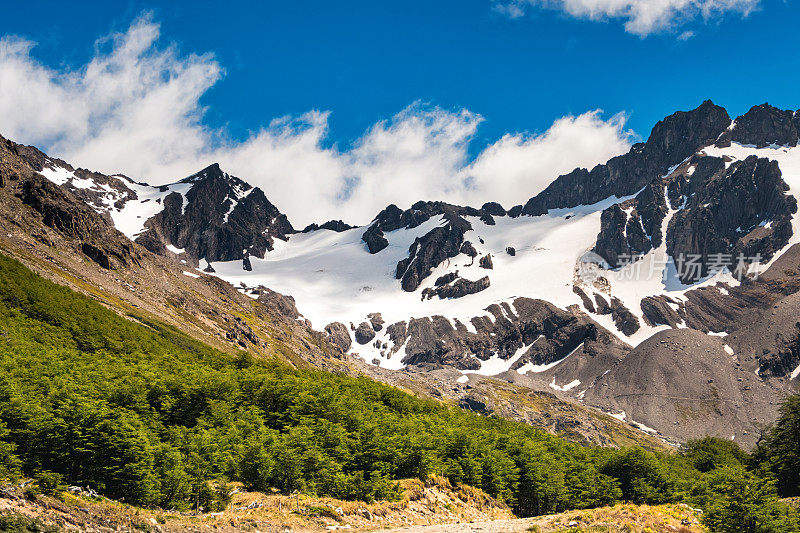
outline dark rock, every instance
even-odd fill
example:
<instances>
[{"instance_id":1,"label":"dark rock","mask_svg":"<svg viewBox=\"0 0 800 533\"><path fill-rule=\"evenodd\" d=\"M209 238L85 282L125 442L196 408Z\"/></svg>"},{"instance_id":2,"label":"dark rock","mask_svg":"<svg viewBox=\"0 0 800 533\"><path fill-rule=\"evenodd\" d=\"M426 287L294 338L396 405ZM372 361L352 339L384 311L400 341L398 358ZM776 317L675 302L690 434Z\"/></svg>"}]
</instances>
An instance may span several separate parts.
<instances>
[{"instance_id":1,"label":"dark rock","mask_svg":"<svg viewBox=\"0 0 800 533\"><path fill-rule=\"evenodd\" d=\"M630 312L618 298L612 296L610 305L611 309L611 314L617 328L628 337L640 329L640 324L638 318Z\"/></svg>"},{"instance_id":2,"label":"dark rock","mask_svg":"<svg viewBox=\"0 0 800 533\"><path fill-rule=\"evenodd\" d=\"M371 326L368 322L363 322L355 329L355 339L358 343L363 345L369 343L375 337L375 333Z\"/></svg>"},{"instance_id":3,"label":"dark rock","mask_svg":"<svg viewBox=\"0 0 800 533\"><path fill-rule=\"evenodd\" d=\"M31 207L41 215L43 223L68 238L78 242L81 252L102 267L108 269L139 264L132 244L104 218L68 191L54 184L38 174L34 174L22 183L20 197L23 203Z\"/></svg>"},{"instance_id":4,"label":"dark rock","mask_svg":"<svg viewBox=\"0 0 800 533\"><path fill-rule=\"evenodd\" d=\"M491 254L487 254L487 255L481 257L479 261L479 265L481 268L488 269L493 269L493 264Z\"/></svg>"},{"instance_id":5,"label":"dark rock","mask_svg":"<svg viewBox=\"0 0 800 533\"><path fill-rule=\"evenodd\" d=\"M326 222L321 225L314 223L310 224L303 229L300 233L308 233L313 231L324 230L328 230L337 232L341 232L349 230L356 227L345 223L341 220L331 220Z\"/></svg>"},{"instance_id":6,"label":"dark rock","mask_svg":"<svg viewBox=\"0 0 800 533\"><path fill-rule=\"evenodd\" d=\"M265 287L261 286L258 289L258 301L262 303L269 309L275 313L293 319L298 319L300 316L294 297L282 294Z\"/></svg>"},{"instance_id":7,"label":"dark rock","mask_svg":"<svg viewBox=\"0 0 800 533\"><path fill-rule=\"evenodd\" d=\"M470 241L465 241L462 245L460 249L460 253L462 253L472 258L476 257L479 253L477 251Z\"/></svg>"},{"instance_id":8,"label":"dark rock","mask_svg":"<svg viewBox=\"0 0 800 533\"><path fill-rule=\"evenodd\" d=\"M678 164L702 147L713 143L732 121L726 111L709 100L694 110L687 112L678 112L664 119L655 125L646 143L635 144L628 153L611 159L605 165L598 165L591 170L578 168L568 174L560 176L543 191L525 204L521 214L534 216L546 213L549 209L573 207L580 205L590 205L613 195L621 197L630 195L661 177L671 167Z\"/></svg>"},{"instance_id":9,"label":"dark rock","mask_svg":"<svg viewBox=\"0 0 800 533\"><path fill-rule=\"evenodd\" d=\"M352 342L348 329L342 322L334 322L325 326L324 330L331 342L342 350L342 352L346 352L350 349Z\"/></svg>"},{"instance_id":10,"label":"dark rock","mask_svg":"<svg viewBox=\"0 0 800 533\"><path fill-rule=\"evenodd\" d=\"M680 305L670 298L665 296L657 296L653 297L647 297L641 300L640 305L646 325L652 326L667 325L675 329L683 320L679 313L671 305Z\"/></svg>"},{"instance_id":11,"label":"dark rock","mask_svg":"<svg viewBox=\"0 0 800 533\"><path fill-rule=\"evenodd\" d=\"M448 284L454 281L458 278L458 271L449 273L443 275L436 279L435 284L436 287L440 287L440 286Z\"/></svg>"},{"instance_id":12,"label":"dark rock","mask_svg":"<svg viewBox=\"0 0 800 533\"><path fill-rule=\"evenodd\" d=\"M436 227L422 237L417 238L410 248L408 257L397 264L396 277L401 280L401 287L408 292L412 292L418 288L422 280L430 274L431 270L442 262L459 254L463 241L464 233L472 228L468 222L451 211L445 214L446 225Z\"/></svg>"},{"instance_id":13,"label":"dark rock","mask_svg":"<svg viewBox=\"0 0 800 533\"><path fill-rule=\"evenodd\" d=\"M507 247L506 249L506 253L512 257L516 255L516 251L514 247Z\"/></svg>"},{"instance_id":14,"label":"dark rock","mask_svg":"<svg viewBox=\"0 0 800 533\"><path fill-rule=\"evenodd\" d=\"M262 190L252 187L238 178L224 173L216 163L181 181L182 184L192 184L185 197L175 191L164 198L164 209L145 223L146 231L136 239L144 247L155 241L161 241L185 250L191 257L213 261L231 261L244 259L247 254L263 258L267 251L273 250L274 239L286 240L294 230L286 217L267 199Z\"/></svg>"},{"instance_id":15,"label":"dark rock","mask_svg":"<svg viewBox=\"0 0 800 533\"><path fill-rule=\"evenodd\" d=\"M797 114L793 111L778 109L766 103L751 108L748 112L736 119L732 129L726 131L721 135L716 144L721 147L727 147L733 142L745 145L754 145L760 149L771 145L786 146L796 146L800 137L800 121Z\"/></svg>"},{"instance_id":16,"label":"dark rock","mask_svg":"<svg viewBox=\"0 0 800 533\"><path fill-rule=\"evenodd\" d=\"M476 293L486 289L490 286L490 281L488 275L475 281L467 280L463 278L459 278L452 284L441 286L429 292L429 298L436 294L441 299L451 298L453 299L460 298L467 295Z\"/></svg>"},{"instance_id":17,"label":"dark rock","mask_svg":"<svg viewBox=\"0 0 800 533\"><path fill-rule=\"evenodd\" d=\"M487 202L482 206L481 210L490 215L495 216L505 216L507 213L505 209L503 208L501 204L494 202Z\"/></svg>"},{"instance_id":18,"label":"dark rock","mask_svg":"<svg viewBox=\"0 0 800 533\"><path fill-rule=\"evenodd\" d=\"M760 255L762 261L769 260L775 252L785 246L792 234L791 219L797 208L797 201L787 193L788 185L783 181L777 162L751 156L744 160L735 162L726 169L723 161L717 158L702 158L716 160L715 166L705 165L709 170L693 176L685 193L686 207L674 215L667 232L667 251L681 267L677 273L683 282L693 282L708 274L711 269L726 266L732 271L736 270L739 255L749 258ZM690 263L691 258L698 259Z\"/></svg>"},{"instance_id":19,"label":"dark rock","mask_svg":"<svg viewBox=\"0 0 800 533\"><path fill-rule=\"evenodd\" d=\"M608 302L604 297L599 294L595 293L594 297L596 304L596 310L597 314L605 315L612 313L612 309Z\"/></svg>"},{"instance_id":20,"label":"dark rock","mask_svg":"<svg viewBox=\"0 0 800 533\"><path fill-rule=\"evenodd\" d=\"M581 298L584 308L591 313L595 313L595 307L592 301L588 296L581 288L574 284L573 288L573 292Z\"/></svg>"},{"instance_id":21,"label":"dark rock","mask_svg":"<svg viewBox=\"0 0 800 533\"><path fill-rule=\"evenodd\" d=\"M388 242L384 235L384 231L393 231L402 227L402 223L401 219L403 212L395 204L391 204L382 210L362 236L362 240L366 243L370 254L374 254L379 252L388 246Z\"/></svg>"},{"instance_id":22,"label":"dark rock","mask_svg":"<svg viewBox=\"0 0 800 533\"><path fill-rule=\"evenodd\" d=\"M490 214L486 213L482 213L479 218L484 224L489 225L496 225L496 223L494 219Z\"/></svg>"},{"instance_id":23,"label":"dark rock","mask_svg":"<svg viewBox=\"0 0 800 533\"><path fill-rule=\"evenodd\" d=\"M384 321L382 317L381 313L371 313L367 316L373 329L375 332L383 330Z\"/></svg>"},{"instance_id":24,"label":"dark rock","mask_svg":"<svg viewBox=\"0 0 800 533\"><path fill-rule=\"evenodd\" d=\"M601 215L601 228L593 251L604 258L612 268L623 266L662 244L661 225L667 210L663 185L659 182L646 186L635 198L622 203L613 205L603 211Z\"/></svg>"},{"instance_id":25,"label":"dark rock","mask_svg":"<svg viewBox=\"0 0 800 533\"><path fill-rule=\"evenodd\" d=\"M487 398L476 393L473 393L463 397L459 401L459 407L478 413L486 415L491 413L493 410L491 403Z\"/></svg>"},{"instance_id":26,"label":"dark rock","mask_svg":"<svg viewBox=\"0 0 800 533\"><path fill-rule=\"evenodd\" d=\"M393 324L387 327L387 334L392 343L397 347L399 347L406 343L407 335L407 326L405 321L401 321Z\"/></svg>"}]
</instances>

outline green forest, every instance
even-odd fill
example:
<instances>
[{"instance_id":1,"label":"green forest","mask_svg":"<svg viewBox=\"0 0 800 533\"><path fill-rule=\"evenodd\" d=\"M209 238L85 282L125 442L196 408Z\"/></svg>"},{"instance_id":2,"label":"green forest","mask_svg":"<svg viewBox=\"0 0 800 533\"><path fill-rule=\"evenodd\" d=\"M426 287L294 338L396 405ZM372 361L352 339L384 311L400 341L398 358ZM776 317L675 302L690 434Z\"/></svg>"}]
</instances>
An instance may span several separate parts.
<instances>
[{"instance_id":1,"label":"green forest","mask_svg":"<svg viewBox=\"0 0 800 533\"><path fill-rule=\"evenodd\" d=\"M580 446L521 423L474 414L433 400L421 399L366 378L291 367L281 361L257 359L243 352L235 355L217 351L168 326L139 316L122 317L84 296L39 277L18 262L0 255L0 479L32 476L43 481L87 485L106 496L140 506L185 509L193 507L213 508L217 496L210 481L241 481L249 490L276 490L363 500L399 498L398 479L443 475L452 482L472 485L507 503L520 517L599 506L624 501L639 503L685 502L704 509L704 520L712 531L800 531L797 513L778 498L800 495L800 398L792 397L783 405L781 418L753 454L746 454L732 442L709 438L685 444L677 453L655 453L638 448L616 449Z\"/></svg>"}]
</instances>

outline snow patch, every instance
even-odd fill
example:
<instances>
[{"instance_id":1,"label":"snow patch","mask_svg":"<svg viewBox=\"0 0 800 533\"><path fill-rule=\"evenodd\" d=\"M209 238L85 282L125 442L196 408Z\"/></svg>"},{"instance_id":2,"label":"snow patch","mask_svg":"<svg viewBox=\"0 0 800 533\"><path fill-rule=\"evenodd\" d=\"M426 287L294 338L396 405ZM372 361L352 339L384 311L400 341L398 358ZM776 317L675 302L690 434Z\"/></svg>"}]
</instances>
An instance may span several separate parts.
<instances>
[{"instance_id":1,"label":"snow patch","mask_svg":"<svg viewBox=\"0 0 800 533\"><path fill-rule=\"evenodd\" d=\"M41 170L40 174L50 181L57 185L63 185L67 183L75 177L74 173L62 167L46 167Z\"/></svg>"},{"instance_id":2,"label":"snow patch","mask_svg":"<svg viewBox=\"0 0 800 533\"><path fill-rule=\"evenodd\" d=\"M725 352L729 355L734 355L734 350L729 345L725 344L724 347Z\"/></svg>"},{"instance_id":3,"label":"snow patch","mask_svg":"<svg viewBox=\"0 0 800 533\"><path fill-rule=\"evenodd\" d=\"M556 385L555 376L549 386L555 390L565 392L570 390L580 385L581 381L576 379L567 384L563 386Z\"/></svg>"}]
</instances>

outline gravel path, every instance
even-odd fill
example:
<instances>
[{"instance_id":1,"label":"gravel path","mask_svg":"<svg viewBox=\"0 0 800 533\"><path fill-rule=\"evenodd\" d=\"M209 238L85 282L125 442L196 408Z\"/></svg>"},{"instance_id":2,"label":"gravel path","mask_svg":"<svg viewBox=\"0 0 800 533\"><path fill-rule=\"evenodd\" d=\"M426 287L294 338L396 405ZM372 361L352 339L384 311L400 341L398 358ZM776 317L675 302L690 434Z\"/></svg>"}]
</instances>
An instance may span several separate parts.
<instances>
[{"instance_id":1,"label":"gravel path","mask_svg":"<svg viewBox=\"0 0 800 533\"><path fill-rule=\"evenodd\" d=\"M541 521L541 517L536 518L509 520L501 520L482 522L450 524L442 525L420 526L411 526L404 528L386 530L382 530L381 533L465 533L473 532L492 533L525 532L533 525Z\"/></svg>"}]
</instances>

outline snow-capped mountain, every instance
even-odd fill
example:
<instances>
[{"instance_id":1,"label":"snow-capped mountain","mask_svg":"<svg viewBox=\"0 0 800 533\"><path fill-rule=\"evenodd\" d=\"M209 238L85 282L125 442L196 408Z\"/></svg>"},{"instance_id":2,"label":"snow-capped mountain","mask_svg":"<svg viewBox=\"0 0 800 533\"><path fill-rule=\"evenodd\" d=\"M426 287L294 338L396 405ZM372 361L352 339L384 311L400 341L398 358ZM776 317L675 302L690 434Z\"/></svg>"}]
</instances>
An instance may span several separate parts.
<instances>
[{"instance_id":1,"label":"snow-capped mountain","mask_svg":"<svg viewBox=\"0 0 800 533\"><path fill-rule=\"evenodd\" d=\"M713 403L715 393L732 412L714 431L747 440L758 420L740 416L744 404L771 413L771 404L800 375L800 334L790 321L799 304L784 301L799 290L797 262L800 227L796 199L800 193L800 113L760 105L733 121L723 108L707 101L692 111L675 113L656 124L647 141L593 169L578 169L559 177L541 193L508 209L491 201L478 208L421 201L405 210L391 204L364 228L333 221L297 232L263 192L213 165L171 185L152 187L121 176L102 176L37 154L43 176L75 193L135 242L222 278L254 298L267 289L292 296L304 318L342 348L384 368L453 366L464 374L497 375L597 405L677 438L692 434L692 423L677 431L658 420L668 391L676 402ZM743 335L769 312L773 325ZM711 410L695 409L698 435ZM720 364L729 369L724 387L717 382Z\"/></svg>"}]
</instances>

